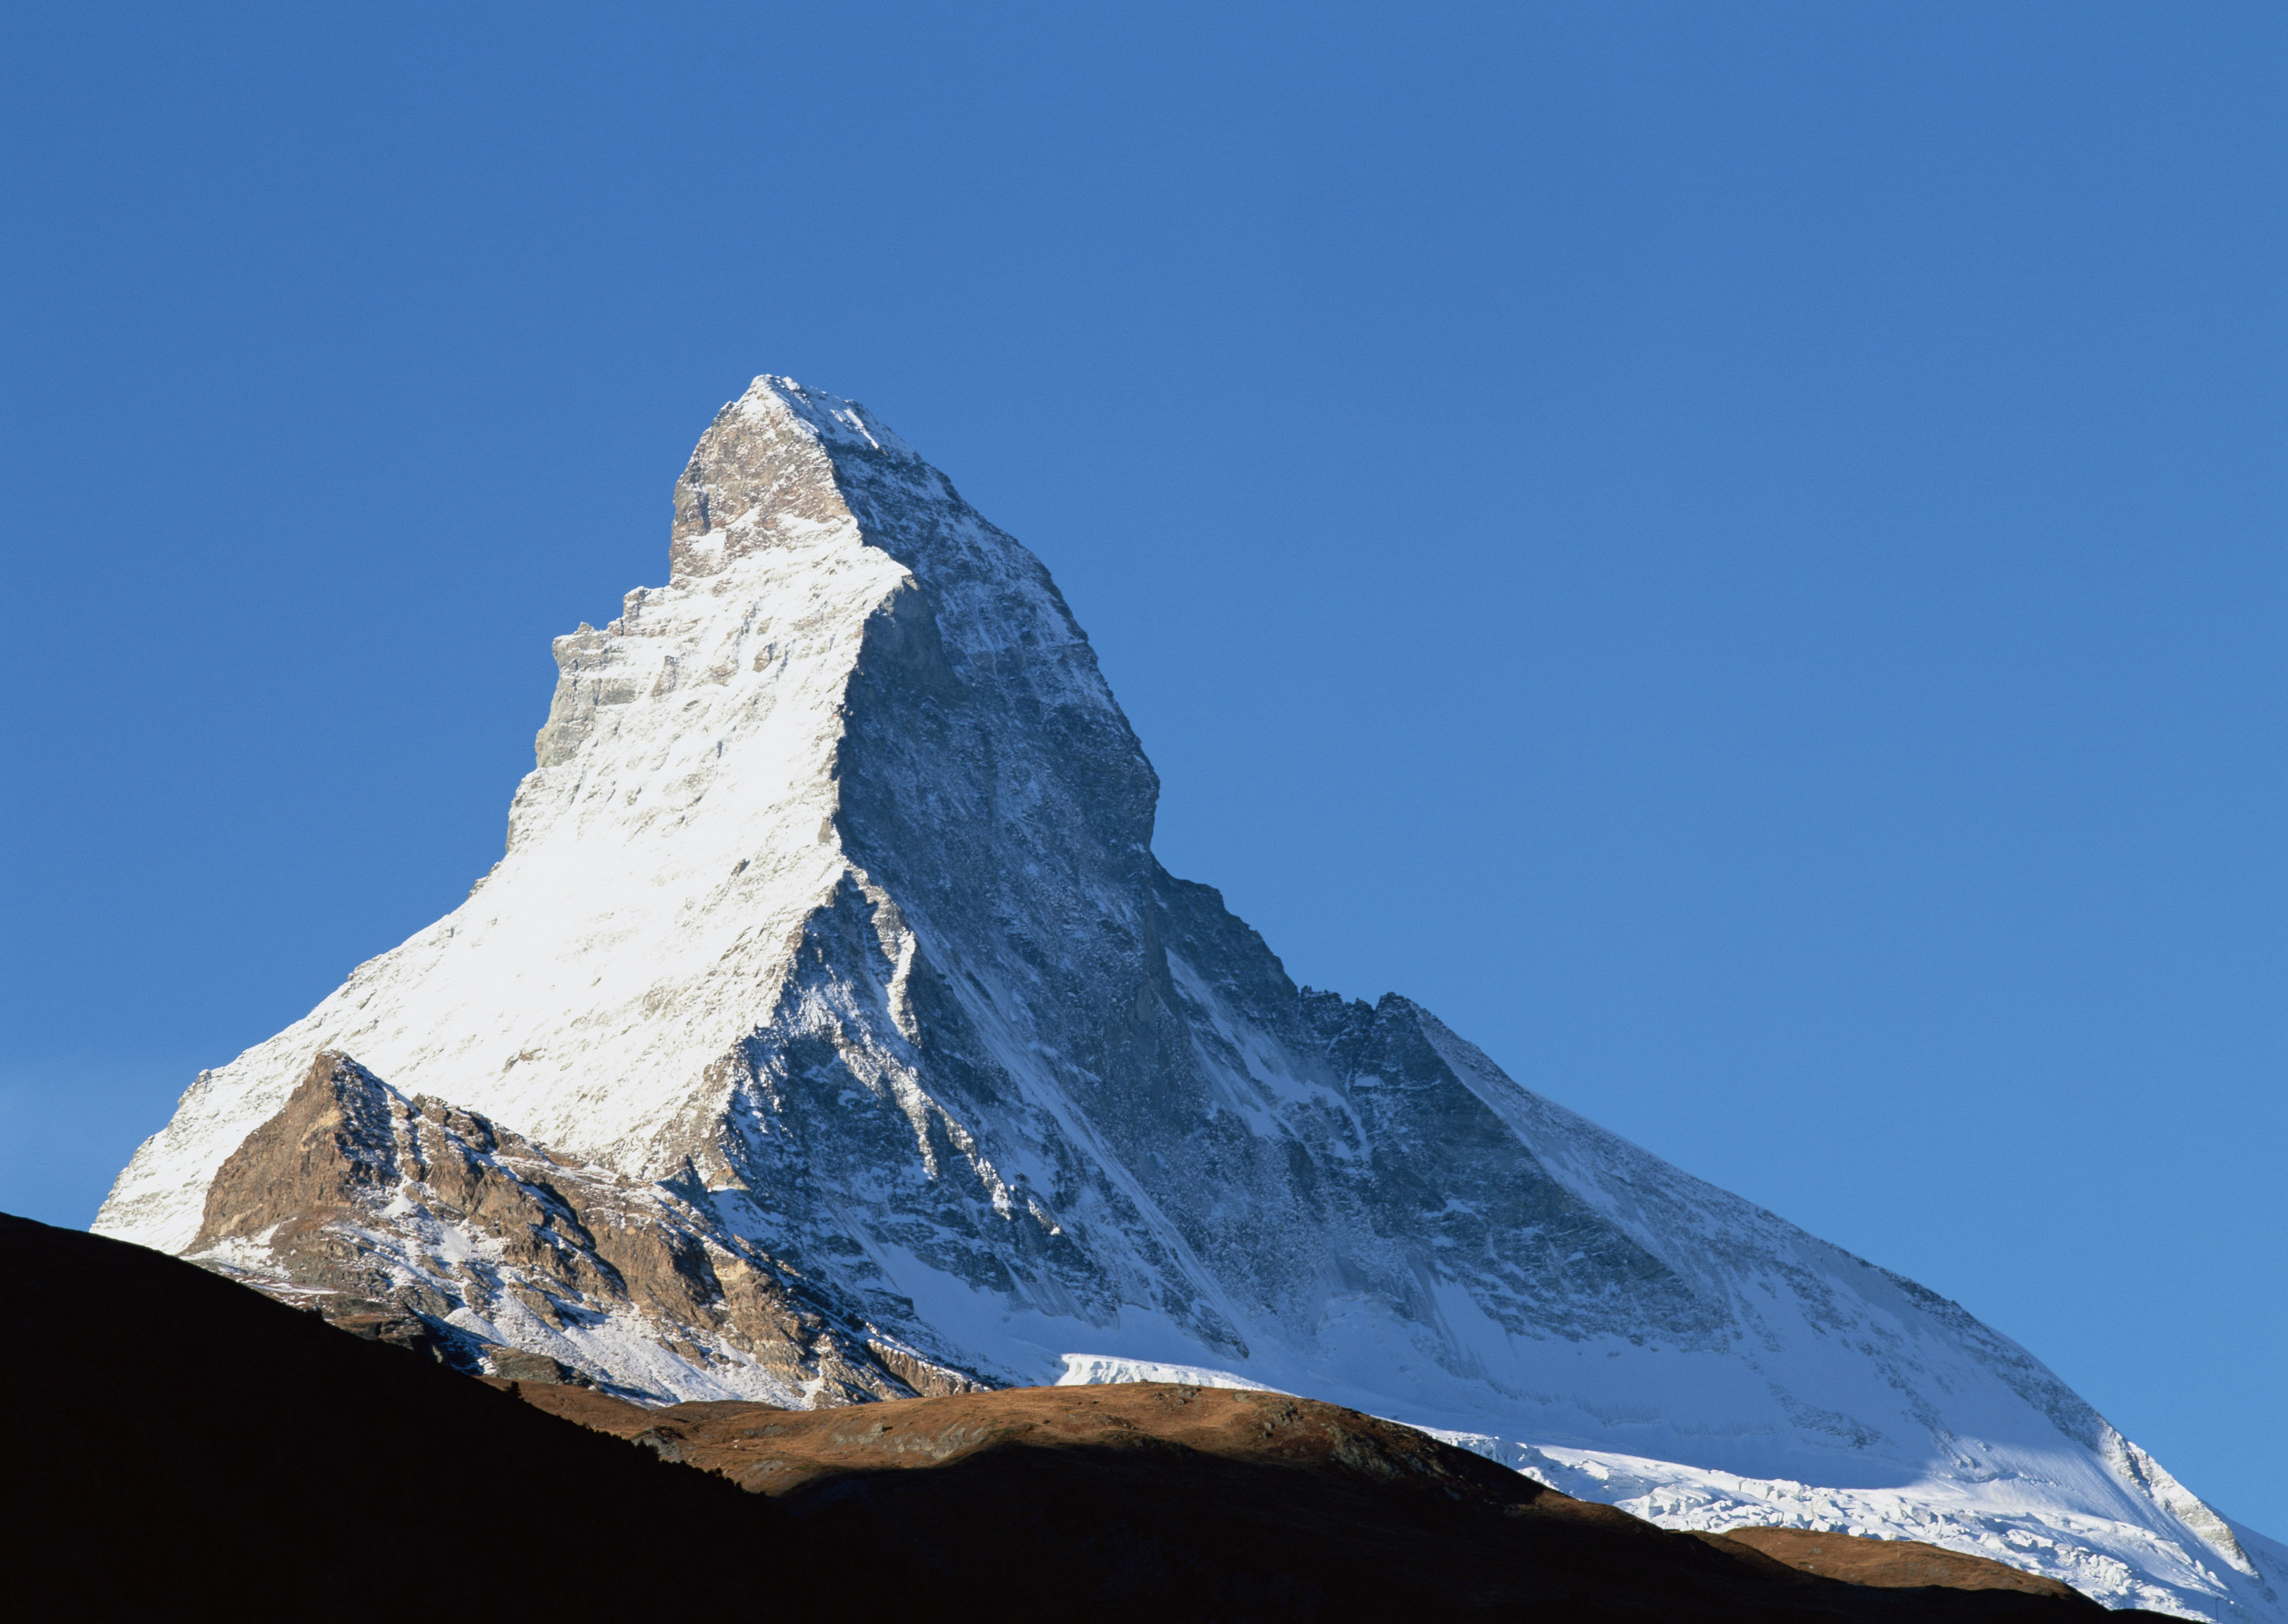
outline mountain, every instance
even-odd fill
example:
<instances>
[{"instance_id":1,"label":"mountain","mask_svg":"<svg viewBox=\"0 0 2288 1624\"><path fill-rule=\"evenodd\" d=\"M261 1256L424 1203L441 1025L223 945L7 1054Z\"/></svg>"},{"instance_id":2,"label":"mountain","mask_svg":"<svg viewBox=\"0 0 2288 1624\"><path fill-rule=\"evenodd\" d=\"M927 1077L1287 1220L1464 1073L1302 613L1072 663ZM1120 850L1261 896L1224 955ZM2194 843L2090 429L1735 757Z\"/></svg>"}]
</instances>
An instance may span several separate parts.
<instances>
[{"instance_id":1,"label":"mountain","mask_svg":"<svg viewBox=\"0 0 2288 1624\"><path fill-rule=\"evenodd\" d=\"M449 916L363 966L305 1019L197 1081L122 1175L96 1225L504 1374L534 1359L631 1398L820 1404L1041 1382L1164 1375L1284 1390L1435 1428L1554 1485L1680 1526L1850 1526L1992 1555L2106 1600L2199 1616L2276 1619L2287 1554L2205 1506L2028 1353L1946 1300L1697 1180L1524 1089L1420 1006L1394 994L1370 1004L1300 986L1212 889L1169 875L1150 851L1157 780L1047 571L878 422L850 402L767 376L717 416L676 486L668 585L630 592L619 620L556 639L560 680L497 865Z\"/></svg>"}]
</instances>

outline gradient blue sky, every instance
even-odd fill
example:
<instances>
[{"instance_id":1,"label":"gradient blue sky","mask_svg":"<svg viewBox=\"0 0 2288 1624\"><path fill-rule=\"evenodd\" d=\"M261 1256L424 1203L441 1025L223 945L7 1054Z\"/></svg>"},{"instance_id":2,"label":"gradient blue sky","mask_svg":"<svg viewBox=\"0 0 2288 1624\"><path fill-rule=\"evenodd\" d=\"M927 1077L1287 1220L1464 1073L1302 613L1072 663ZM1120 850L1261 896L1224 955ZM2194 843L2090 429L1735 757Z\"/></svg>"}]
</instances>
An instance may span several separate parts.
<instances>
[{"instance_id":1,"label":"gradient blue sky","mask_svg":"<svg viewBox=\"0 0 2288 1624\"><path fill-rule=\"evenodd\" d=\"M1164 778L1159 852L1261 928L1299 980L1420 997L1531 1086L1865 1256L1915 1275L2022 1340L2222 1509L2288 1536L2288 1180L2283 1180L2288 357L2288 13L2274 4L1578 4L1552 6L11 6L0 19L0 535L12 611L0 648L0 1207L77 1225L192 1075L299 1017L349 969L449 908L492 860L552 681L547 640L664 574L669 484L714 408L766 368L867 401L1051 565Z\"/></svg>"}]
</instances>

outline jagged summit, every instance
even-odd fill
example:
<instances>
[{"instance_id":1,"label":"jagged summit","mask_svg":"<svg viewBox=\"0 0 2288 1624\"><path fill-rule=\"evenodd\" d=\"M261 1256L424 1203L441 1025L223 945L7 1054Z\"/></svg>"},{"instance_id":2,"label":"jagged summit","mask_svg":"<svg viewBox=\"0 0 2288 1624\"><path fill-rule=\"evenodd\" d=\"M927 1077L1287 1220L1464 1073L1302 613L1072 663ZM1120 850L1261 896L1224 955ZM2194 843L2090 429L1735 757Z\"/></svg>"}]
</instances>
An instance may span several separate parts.
<instances>
[{"instance_id":1,"label":"jagged summit","mask_svg":"<svg viewBox=\"0 0 2288 1624\"><path fill-rule=\"evenodd\" d=\"M278 1293L331 1289L409 1314L484 1361L513 1349L635 1394L831 1401L969 1381L1009 1383L1197 1367L1454 1430L1566 1487L1702 1525L1841 1520L1979 1545L2120 1602L2273 1607L2254 1549L2024 1351L1943 1300L1684 1174L1518 1085L1418 1004L1394 994L1370 1005L1301 988L1212 890L1168 875L1149 850L1157 780L1047 571L860 407L767 376L716 416L676 487L668 584L630 593L620 619L556 639L560 679L500 862L453 914L366 965L300 1023L200 1079L122 1176L98 1228L228 1267ZM218 1169L274 1155L322 1050L380 1088L401 1148L353 1198L213 1208ZM613 1260L661 1251L696 1260L676 1285ZM775 1283L745 1319L725 1306L740 1269ZM542 1223L552 1187L589 1235ZM487 1168L444 1184L427 1168Z\"/></svg>"},{"instance_id":2,"label":"jagged summit","mask_svg":"<svg viewBox=\"0 0 2288 1624\"><path fill-rule=\"evenodd\" d=\"M895 732L880 704L994 708L1056 723L1062 743L1097 747L1086 769L1092 824L1119 820L1118 842L1140 852L1148 840L1154 780L1082 638L1036 559L962 504L948 485L851 405L767 377L717 418L678 487L679 509L711 515L703 531L679 520L670 583L629 593L622 618L556 640L560 677L529 776L512 804L508 853L459 910L354 975L304 1022L195 1085L171 1127L140 1152L99 1220L107 1230L174 1248L190 1241L205 1180L242 1134L277 1109L318 1047L341 1047L387 1076L417 1071L425 1089L521 1125L559 1146L635 1176L656 1176L691 1152L726 1103L723 1066L745 1037L772 1023L810 921L856 907L894 952L898 914L846 850L853 744ZM1020 751L1008 766L1047 782L1058 764Z\"/></svg>"},{"instance_id":3,"label":"jagged summit","mask_svg":"<svg viewBox=\"0 0 2288 1624\"><path fill-rule=\"evenodd\" d=\"M676 574L711 574L794 521L830 522L849 515L836 474L837 459L912 464L951 498L951 487L918 459L902 440L852 401L807 390L790 378L759 376L743 397L726 406L702 438L675 487L670 557ZM717 537L696 550L687 543Z\"/></svg>"}]
</instances>

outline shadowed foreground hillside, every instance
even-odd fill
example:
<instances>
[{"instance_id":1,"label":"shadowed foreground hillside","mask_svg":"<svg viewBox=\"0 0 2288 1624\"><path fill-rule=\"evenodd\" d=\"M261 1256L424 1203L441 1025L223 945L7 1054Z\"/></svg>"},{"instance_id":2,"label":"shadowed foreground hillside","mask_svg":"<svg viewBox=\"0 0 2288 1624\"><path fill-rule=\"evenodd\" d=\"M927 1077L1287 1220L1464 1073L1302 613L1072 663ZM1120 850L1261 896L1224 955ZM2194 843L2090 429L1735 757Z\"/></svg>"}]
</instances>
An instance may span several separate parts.
<instances>
[{"instance_id":1,"label":"shadowed foreground hillside","mask_svg":"<svg viewBox=\"0 0 2288 1624\"><path fill-rule=\"evenodd\" d=\"M627 1443L568 1426L413 1352L352 1336L228 1280L141 1248L0 1215L0 1266L9 1311L0 1351L11 1509L4 1524L7 1593L47 1603L40 1617L118 1617L124 1607L255 1619L473 1614L480 1608L655 1606L666 1592L692 1603L754 1610L775 1594L802 1600L796 1580L811 1567L773 1505Z\"/></svg>"},{"instance_id":2,"label":"shadowed foreground hillside","mask_svg":"<svg viewBox=\"0 0 2288 1624\"><path fill-rule=\"evenodd\" d=\"M0 1351L13 1512L4 1533L11 1597L46 1616L112 1616L124 1608L257 1618L353 1618L631 1609L768 1619L864 1610L918 1618L1336 1620L1383 1615L1569 1620L2062 1620L2100 1614L2086 1599L2010 1589L1871 1588L1804 1573L1737 1542L1664 1532L1611 1509L1576 1501L1404 1427L1281 1395L1154 1385L1015 1390L804 1412L731 1402L646 1410L580 1387L470 1380L405 1349L361 1340L195 1267L134 1246L0 1216L0 1263L12 1313ZM1972 1561L1950 1582L1984 1584Z\"/></svg>"},{"instance_id":3,"label":"shadowed foreground hillside","mask_svg":"<svg viewBox=\"0 0 2288 1624\"><path fill-rule=\"evenodd\" d=\"M741 1402L690 1403L648 1410L578 1386L498 1382L536 1406L720 1474L786 1506L796 1526L892 1553L942 1595L984 1588L1028 1611L1087 1596L1092 1617L1125 1599L1187 1618L1385 1617L1993 1620L2122 1618L2054 1580L1928 1546L1771 1530L1744 1531L1741 1540L1666 1532L1610 1507L1578 1501L1410 1428L1325 1404L1271 1393L1155 1383L1002 1390L804 1412ZM1855 1583L1819 1576L1843 1564Z\"/></svg>"}]
</instances>

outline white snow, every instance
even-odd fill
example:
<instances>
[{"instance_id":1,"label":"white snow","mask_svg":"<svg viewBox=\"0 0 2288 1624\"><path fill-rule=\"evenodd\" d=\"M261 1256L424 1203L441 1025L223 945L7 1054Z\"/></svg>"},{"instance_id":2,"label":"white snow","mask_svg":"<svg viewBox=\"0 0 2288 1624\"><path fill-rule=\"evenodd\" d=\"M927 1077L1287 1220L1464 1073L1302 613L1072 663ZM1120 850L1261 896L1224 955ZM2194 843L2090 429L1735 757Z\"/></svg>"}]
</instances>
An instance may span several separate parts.
<instances>
[{"instance_id":1,"label":"white snow","mask_svg":"<svg viewBox=\"0 0 2288 1624\"><path fill-rule=\"evenodd\" d=\"M1122 1359L1113 1356L1068 1353L1061 1356L1064 1370L1053 1385L1071 1386L1133 1382L1159 1382L1259 1391L1278 1390L1229 1372L1207 1367Z\"/></svg>"}]
</instances>

